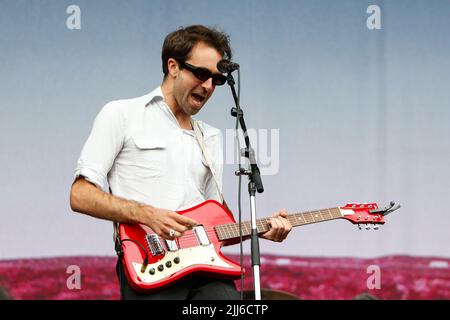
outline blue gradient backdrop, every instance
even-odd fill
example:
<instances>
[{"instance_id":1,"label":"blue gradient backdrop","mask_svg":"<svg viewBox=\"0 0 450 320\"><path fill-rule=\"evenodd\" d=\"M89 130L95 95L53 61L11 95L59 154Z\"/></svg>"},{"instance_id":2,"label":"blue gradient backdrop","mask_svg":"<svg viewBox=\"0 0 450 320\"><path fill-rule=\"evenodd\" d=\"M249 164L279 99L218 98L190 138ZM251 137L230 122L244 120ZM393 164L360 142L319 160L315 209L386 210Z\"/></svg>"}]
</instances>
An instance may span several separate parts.
<instances>
[{"instance_id":1,"label":"blue gradient backdrop","mask_svg":"<svg viewBox=\"0 0 450 320\"><path fill-rule=\"evenodd\" d=\"M450 105L450 36L450 1L373 1L355 0L255 1L22 1L0 0L0 169L1 189L0 258L78 255L113 255L111 223L72 213L69 207L69 192L77 159L97 113L110 100L144 95L162 82L160 52L164 36L180 26L198 23L217 26L230 34L235 58L242 66L242 102L249 128L280 129L280 168L278 174L263 177L266 191L257 197L258 216L263 217L280 208L297 211L331 207L351 202L377 202L383 206L393 199L403 205L402 209L388 217L388 222L380 231L360 231L350 223L337 221L296 228L283 244L261 241L261 252L305 256L348 256L371 257L393 254L450 257L448 232L450 221L447 202L450 194ZM232 106L231 92L225 87L218 89L199 117L223 130L235 126L228 109ZM233 173L237 166L226 165L224 182L225 194L232 208L237 208L237 179ZM66 29L67 7L72 3L81 7L81 30ZM366 8L372 3L381 7L381 30L368 30ZM247 196L243 193L244 220L249 219ZM225 251L239 252L237 245Z\"/></svg>"}]
</instances>

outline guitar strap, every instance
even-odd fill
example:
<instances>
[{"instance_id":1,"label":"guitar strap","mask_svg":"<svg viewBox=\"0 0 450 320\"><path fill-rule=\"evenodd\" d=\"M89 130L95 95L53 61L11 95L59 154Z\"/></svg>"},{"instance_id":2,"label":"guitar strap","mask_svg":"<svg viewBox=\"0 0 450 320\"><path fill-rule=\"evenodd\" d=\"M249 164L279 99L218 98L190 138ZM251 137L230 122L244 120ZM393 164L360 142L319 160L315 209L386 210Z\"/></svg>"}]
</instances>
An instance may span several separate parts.
<instances>
[{"instance_id":1,"label":"guitar strap","mask_svg":"<svg viewBox=\"0 0 450 320\"><path fill-rule=\"evenodd\" d=\"M222 191L218 182L218 180L216 176L215 170L209 157L204 143L204 138L203 132L200 127L197 121L191 119L191 124L192 126L201 150L202 152L202 156L209 169L211 173L217 189L219 193L220 197L222 203L225 203Z\"/></svg>"}]
</instances>

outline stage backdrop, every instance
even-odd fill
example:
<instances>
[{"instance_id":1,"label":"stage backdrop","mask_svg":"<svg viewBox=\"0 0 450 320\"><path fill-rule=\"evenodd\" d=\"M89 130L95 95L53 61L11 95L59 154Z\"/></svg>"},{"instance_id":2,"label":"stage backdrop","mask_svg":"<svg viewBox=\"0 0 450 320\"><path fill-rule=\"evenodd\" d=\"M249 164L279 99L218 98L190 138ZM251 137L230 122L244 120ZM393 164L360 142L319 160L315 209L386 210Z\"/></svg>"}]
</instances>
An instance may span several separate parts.
<instances>
[{"instance_id":1,"label":"stage backdrop","mask_svg":"<svg viewBox=\"0 0 450 320\"><path fill-rule=\"evenodd\" d=\"M16 1L0 0L0 171L1 189L0 258L88 255L113 255L112 223L70 212L69 193L77 160L97 114L108 101L145 95L162 82L160 52L165 35L181 26L196 24L216 26L230 34L235 59L241 66L241 101L263 173L265 192L257 196L258 217L265 217L278 208L296 211L333 207L351 202L376 202L383 206L394 200L403 207L388 217L386 225L377 231L361 231L346 221L335 221L296 228L283 244L261 241L261 252L299 256L339 256L372 257L395 254L450 257L448 242L450 218L447 201L450 193L450 89L450 36L450 1L303 0L281 1L155 1L138 0L126 1ZM198 117L223 130L225 151L224 192L232 209L237 209L237 183L232 130L235 120L229 115L233 102L227 86L218 89ZM249 203L243 179L243 219L249 220ZM238 252L239 246L227 248L227 252Z\"/></svg>"}]
</instances>

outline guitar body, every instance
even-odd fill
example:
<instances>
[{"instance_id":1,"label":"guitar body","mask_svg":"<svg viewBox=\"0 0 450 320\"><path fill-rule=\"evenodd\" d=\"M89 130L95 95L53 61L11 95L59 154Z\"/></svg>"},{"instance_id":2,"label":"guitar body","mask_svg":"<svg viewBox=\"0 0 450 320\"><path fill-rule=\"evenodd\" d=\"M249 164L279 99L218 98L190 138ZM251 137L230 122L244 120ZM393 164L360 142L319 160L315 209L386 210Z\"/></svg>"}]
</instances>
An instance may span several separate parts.
<instances>
[{"instance_id":1,"label":"guitar body","mask_svg":"<svg viewBox=\"0 0 450 320\"><path fill-rule=\"evenodd\" d=\"M129 283L135 290L143 292L150 292L170 285L191 274L203 274L223 278L240 278L241 270L240 265L222 255L220 248L227 243L218 239L214 226L224 224L235 223L234 217L222 205L215 201L209 200L191 208L177 213L193 219L202 225L187 231L180 237L173 241L167 241L159 237L147 226L136 224L119 224L119 238L122 244L124 269ZM148 256L148 264L143 270L143 265L146 254L136 242L140 243L146 249ZM130 238L134 241L126 241Z\"/></svg>"}]
</instances>

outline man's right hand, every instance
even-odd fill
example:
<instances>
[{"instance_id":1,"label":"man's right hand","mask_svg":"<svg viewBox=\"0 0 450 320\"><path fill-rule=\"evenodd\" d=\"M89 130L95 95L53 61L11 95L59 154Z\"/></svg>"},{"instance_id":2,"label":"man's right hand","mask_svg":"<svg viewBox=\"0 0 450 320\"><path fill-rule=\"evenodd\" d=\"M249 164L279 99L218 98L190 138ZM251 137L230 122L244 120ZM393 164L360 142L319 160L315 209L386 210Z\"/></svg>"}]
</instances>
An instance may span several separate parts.
<instances>
[{"instance_id":1,"label":"man's right hand","mask_svg":"<svg viewBox=\"0 0 450 320\"><path fill-rule=\"evenodd\" d=\"M138 223L143 224L149 227L162 238L171 240L182 235L187 230L191 229L198 224L196 221L173 211L156 208L152 206L125 199L106 193L92 183L87 181L83 177L79 177L74 182L71 189L70 200L70 204L73 211L87 214L99 218L122 223L128 223L133 224ZM172 229L173 231L173 236L170 235Z\"/></svg>"},{"instance_id":2,"label":"man's right hand","mask_svg":"<svg viewBox=\"0 0 450 320\"><path fill-rule=\"evenodd\" d=\"M152 229L157 235L165 239L169 240L173 240L176 238L181 236L185 231L190 230L197 225L196 221L192 219L182 215L174 211L147 206L143 204L142 209L144 210L144 214L142 216L143 220L142 223L146 225ZM173 231L171 236L171 230Z\"/></svg>"}]
</instances>

